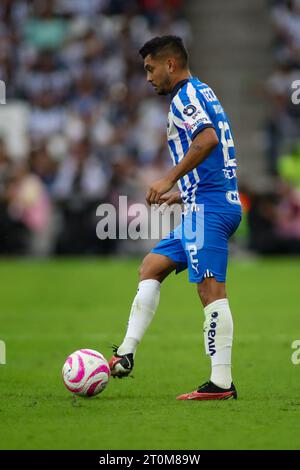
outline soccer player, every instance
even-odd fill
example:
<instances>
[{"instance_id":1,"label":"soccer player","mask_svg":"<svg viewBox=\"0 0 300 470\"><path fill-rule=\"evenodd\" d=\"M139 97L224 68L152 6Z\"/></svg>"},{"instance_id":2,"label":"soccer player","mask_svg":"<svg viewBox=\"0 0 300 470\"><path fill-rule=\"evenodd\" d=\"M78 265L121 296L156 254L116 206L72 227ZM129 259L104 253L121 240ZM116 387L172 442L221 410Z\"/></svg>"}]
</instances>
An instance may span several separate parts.
<instances>
[{"instance_id":1,"label":"soccer player","mask_svg":"<svg viewBox=\"0 0 300 470\"><path fill-rule=\"evenodd\" d=\"M148 81L159 95L170 95L171 99L168 119L167 140L174 166L166 176L152 183L147 192L146 198L149 205L183 203L184 209L180 225L166 238L160 241L157 245L144 259L140 268L138 290L132 305L125 337L121 345L115 348L110 362L111 374L120 378L128 375L133 369L135 353L154 315L159 303L161 282L173 271L179 272L188 268L189 281L196 284L198 293L204 308L204 338L206 354L211 357L211 378L195 391L178 396L177 400L212 400L237 398L237 392L232 381L231 366L231 356L233 336L233 322L225 287L228 253L228 241L241 222L241 208L237 186L235 149L229 121L217 97L211 88L190 73L187 52L180 38L175 36L163 36L154 38L146 43L139 52L143 59ZM180 192L170 192L177 183Z\"/></svg>"}]
</instances>

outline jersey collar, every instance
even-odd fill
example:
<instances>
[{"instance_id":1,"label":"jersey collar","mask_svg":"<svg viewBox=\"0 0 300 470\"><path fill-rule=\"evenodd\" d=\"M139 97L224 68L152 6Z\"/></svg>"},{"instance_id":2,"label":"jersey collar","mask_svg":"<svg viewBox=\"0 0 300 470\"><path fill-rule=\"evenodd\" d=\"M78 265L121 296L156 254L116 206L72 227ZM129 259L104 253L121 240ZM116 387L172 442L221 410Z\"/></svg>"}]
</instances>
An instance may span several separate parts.
<instances>
[{"instance_id":1,"label":"jersey collar","mask_svg":"<svg viewBox=\"0 0 300 470\"><path fill-rule=\"evenodd\" d=\"M171 93L171 99L173 99L179 90L183 86L190 80L188 79L184 79L180 81L174 86L174 87Z\"/></svg>"}]
</instances>

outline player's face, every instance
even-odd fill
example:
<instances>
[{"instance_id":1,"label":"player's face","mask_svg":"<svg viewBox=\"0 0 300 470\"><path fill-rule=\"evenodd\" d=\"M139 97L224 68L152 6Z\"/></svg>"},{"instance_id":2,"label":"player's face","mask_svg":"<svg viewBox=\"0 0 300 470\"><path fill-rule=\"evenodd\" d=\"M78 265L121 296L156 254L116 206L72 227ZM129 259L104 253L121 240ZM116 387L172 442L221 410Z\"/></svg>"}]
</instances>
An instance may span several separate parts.
<instances>
[{"instance_id":1,"label":"player's face","mask_svg":"<svg viewBox=\"0 0 300 470\"><path fill-rule=\"evenodd\" d=\"M172 87L170 77L170 65L168 59L156 59L152 58L150 54L144 58L144 68L147 73L147 80L154 88L157 94L162 95L167 95L172 91Z\"/></svg>"}]
</instances>

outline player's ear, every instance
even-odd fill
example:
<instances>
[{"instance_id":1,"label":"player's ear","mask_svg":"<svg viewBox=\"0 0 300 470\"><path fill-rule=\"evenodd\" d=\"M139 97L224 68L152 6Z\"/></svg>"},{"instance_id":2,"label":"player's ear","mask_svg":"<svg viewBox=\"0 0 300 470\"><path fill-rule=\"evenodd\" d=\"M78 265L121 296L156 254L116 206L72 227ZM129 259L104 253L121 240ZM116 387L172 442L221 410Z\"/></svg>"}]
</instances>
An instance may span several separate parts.
<instances>
[{"instance_id":1,"label":"player's ear","mask_svg":"<svg viewBox=\"0 0 300 470\"><path fill-rule=\"evenodd\" d=\"M170 73L174 72L175 68L175 60L172 58L168 58L167 61L167 66L168 70Z\"/></svg>"}]
</instances>

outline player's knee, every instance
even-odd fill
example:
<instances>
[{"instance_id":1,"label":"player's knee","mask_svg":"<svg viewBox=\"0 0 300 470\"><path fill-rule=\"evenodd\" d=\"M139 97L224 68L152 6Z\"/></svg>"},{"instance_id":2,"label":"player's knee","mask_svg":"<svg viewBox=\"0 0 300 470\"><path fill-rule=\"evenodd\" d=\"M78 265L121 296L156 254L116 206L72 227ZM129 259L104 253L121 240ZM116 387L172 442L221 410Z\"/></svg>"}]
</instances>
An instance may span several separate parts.
<instances>
[{"instance_id":1,"label":"player's knee","mask_svg":"<svg viewBox=\"0 0 300 470\"><path fill-rule=\"evenodd\" d=\"M139 267L138 273L139 279L140 281L144 279L143 278L145 270L144 263L145 259L144 258L140 266Z\"/></svg>"},{"instance_id":2,"label":"player's knee","mask_svg":"<svg viewBox=\"0 0 300 470\"><path fill-rule=\"evenodd\" d=\"M168 274L174 270L176 266L171 261L166 258L156 254L148 253L150 254L146 255L139 269L139 279L140 281L149 279L153 279L162 282L168 275Z\"/></svg>"},{"instance_id":3,"label":"player's knee","mask_svg":"<svg viewBox=\"0 0 300 470\"><path fill-rule=\"evenodd\" d=\"M139 268L139 279L140 281L148 279L156 279L156 274L154 269L153 268L151 260L151 255L149 254L147 255L146 255L141 264Z\"/></svg>"},{"instance_id":4,"label":"player's knee","mask_svg":"<svg viewBox=\"0 0 300 470\"><path fill-rule=\"evenodd\" d=\"M197 285L197 288L200 299L203 305L204 306L208 305L207 300L209 296L209 295L208 291L207 286L203 285L203 282Z\"/></svg>"},{"instance_id":5,"label":"player's knee","mask_svg":"<svg viewBox=\"0 0 300 470\"><path fill-rule=\"evenodd\" d=\"M224 298L226 298L226 294L225 283L216 281L215 278L207 278L202 282L197 284L198 293L202 303L204 307L217 300Z\"/></svg>"}]
</instances>

